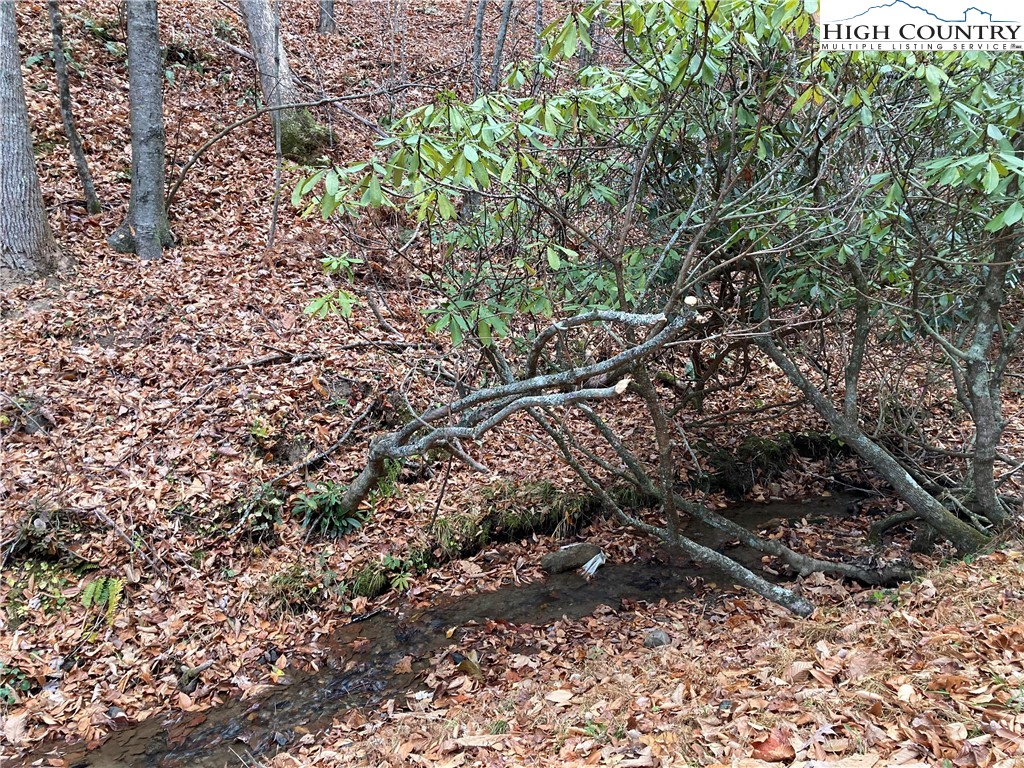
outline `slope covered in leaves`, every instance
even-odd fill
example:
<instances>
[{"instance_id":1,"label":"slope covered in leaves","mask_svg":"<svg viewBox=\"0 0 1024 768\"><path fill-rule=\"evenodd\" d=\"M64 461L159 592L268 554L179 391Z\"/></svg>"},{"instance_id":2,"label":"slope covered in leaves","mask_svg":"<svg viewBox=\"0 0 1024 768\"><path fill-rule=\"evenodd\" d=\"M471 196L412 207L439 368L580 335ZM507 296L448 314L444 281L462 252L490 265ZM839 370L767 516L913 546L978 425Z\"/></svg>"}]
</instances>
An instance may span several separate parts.
<instances>
[{"instance_id":1,"label":"slope covered in leaves","mask_svg":"<svg viewBox=\"0 0 1024 768\"><path fill-rule=\"evenodd\" d=\"M448 596L539 578L538 556L563 542L537 535L409 576L401 589L373 602L344 591L368 565L406 556L433 523L493 505L499 480L523 489L550 482L548 494L573 491L572 473L548 452L536 428L518 420L473 453L492 473L482 478L459 466L406 477L397 492L376 499L371 519L339 542L310 538L291 507L310 479L346 482L360 466L368 436L401 418L401 388L418 404L448 396L439 371L469 369L474 361L426 332L420 310L432 301L412 261L391 260L389 222L365 222L366 241L346 240L334 225L300 218L287 204L277 207L277 240L267 249L275 176L272 141L264 121L249 122L201 157L182 185L170 218L179 243L159 265L114 255L103 240L122 220L128 193L127 77L116 3L64 4L77 116L105 209L98 217L85 216L61 134L43 5L19 3L19 30L43 189L59 241L79 261L76 275L0 292L0 538L4 562L0 596L0 747L7 758L49 740L100 740L109 730L156 715L193 712L288 681L290 666L322 663L335 627L380 605L414 607ZM480 674L467 674L441 653L422 687L432 693L345 715L329 733L303 735L275 764L656 764L847 759L847 765L903 764L1008 765L1021 753L1021 558L1013 551L962 564L900 592L858 592L825 579L802 584L823 609L798 623L759 600L733 596L675 605L614 605L588 619L536 627L481 624L461 640L482 659ZM286 1L284 38L305 81L330 93L374 93L348 106L380 124L443 87L466 87L460 71L470 40L462 2L346 4L339 37L315 36L315 4ZM171 177L215 132L250 113L256 82L239 19L223 3L162 3L163 39L168 46L167 117ZM386 327L364 302L349 320L312 318L303 311L310 299L334 287L319 259L347 251L361 259L346 285L378 296ZM267 539L237 535L240 513L266 482L351 433L313 472L284 477L277 530ZM853 462L806 461L750 492L757 499L821 495L835 472L853 476ZM842 552L867 522L846 520L825 530L804 524L780 529L792 547ZM361 158L377 135L358 119L327 109L337 135L329 155L338 162ZM616 560L657 556L651 544L601 520L586 532ZM763 371L745 393L753 401L788 403L794 397ZM807 424L806 412L780 408L766 434ZM657 624L673 638L665 649L645 650L642 638ZM738 446L747 432L722 417L717 441ZM532 50L525 14L509 41L514 50ZM708 404L709 419L736 406L726 397ZM303 171L284 167L285 197ZM1009 443L1018 444L1020 420L1014 418Z\"/></svg>"}]
</instances>

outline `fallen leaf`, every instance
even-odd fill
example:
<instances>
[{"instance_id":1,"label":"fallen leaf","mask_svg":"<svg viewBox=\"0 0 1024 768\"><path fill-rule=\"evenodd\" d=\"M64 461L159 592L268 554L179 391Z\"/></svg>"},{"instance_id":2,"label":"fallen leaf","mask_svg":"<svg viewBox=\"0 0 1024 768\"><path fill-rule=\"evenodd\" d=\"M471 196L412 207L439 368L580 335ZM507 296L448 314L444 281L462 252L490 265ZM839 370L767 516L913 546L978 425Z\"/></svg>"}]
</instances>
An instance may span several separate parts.
<instances>
[{"instance_id":1,"label":"fallen leaf","mask_svg":"<svg viewBox=\"0 0 1024 768\"><path fill-rule=\"evenodd\" d=\"M17 715L8 716L3 724L3 733L8 742L15 746L19 746L25 743L25 738L27 734L27 728L28 712L23 712Z\"/></svg>"},{"instance_id":2,"label":"fallen leaf","mask_svg":"<svg viewBox=\"0 0 1024 768\"><path fill-rule=\"evenodd\" d=\"M455 740L456 744L462 747L492 747L508 738L504 734L490 735L484 735L479 735L462 737Z\"/></svg>"},{"instance_id":3,"label":"fallen leaf","mask_svg":"<svg viewBox=\"0 0 1024 768\"><path fill-rule=\"evenodd\" d=\"M763 740L754 742L752 756L756 759L772 762L781 762L791 760L795 757L795 750L784 733L778 728L773 728Z\"/></svg>"},{"instance_id":4,"label":"fallen leaf","mask_svg":"<svg viewBox=\"0 0 1024 768\"><path fill-rule=\"evenodd\" d=\"M545 695L545 699L550 702L558 704L564 704L571 700L574 695L571 691L564 689L558 689Z\"/></svg>"}]
</instances>

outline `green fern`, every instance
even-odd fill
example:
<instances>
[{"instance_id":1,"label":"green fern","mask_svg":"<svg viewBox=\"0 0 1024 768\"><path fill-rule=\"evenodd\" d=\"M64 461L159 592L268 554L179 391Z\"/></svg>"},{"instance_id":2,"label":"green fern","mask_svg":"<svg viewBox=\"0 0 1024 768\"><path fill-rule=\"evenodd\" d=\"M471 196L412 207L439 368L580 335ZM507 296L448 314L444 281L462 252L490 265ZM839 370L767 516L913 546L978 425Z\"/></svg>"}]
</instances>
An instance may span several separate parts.
<instances>
[{"instance_id":1,"label":"green fern","mask_svg":"<svg viewBox=\"0 0 1024 768\"><path fill-rule=\"evenodd\" d=\"M103 612L108 625L112 625L118 608L123 596L125 582L122 578L110 576L99 576L84 587L81 597L82 604L87 609L97 608Z\"/></svg>"}]
</instances>

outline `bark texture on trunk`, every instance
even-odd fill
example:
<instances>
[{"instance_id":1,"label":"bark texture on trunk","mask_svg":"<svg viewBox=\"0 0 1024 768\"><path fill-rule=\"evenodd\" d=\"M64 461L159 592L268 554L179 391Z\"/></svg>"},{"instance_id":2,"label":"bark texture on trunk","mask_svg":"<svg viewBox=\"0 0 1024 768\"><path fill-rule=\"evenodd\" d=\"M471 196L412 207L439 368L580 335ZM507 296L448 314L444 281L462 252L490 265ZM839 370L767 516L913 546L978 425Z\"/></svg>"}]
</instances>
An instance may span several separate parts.
<instances>
[{"instance_id":1,"label":"bark texture on trunk","mask_svg":"<svg viewBox=\"0 0 1024 768\"><path fill-rule=\"evenodd\" d=\"M990 352L993 345L993 339L1000 327L999 313L1005 299L1004 284L1015 252L1008 237L995 251L975 312L975 330L972 342L967 351L966 384L975 430L974 457L972 463L972 476L974 500L979 512L995 525L1005 525L1009 518L998 497L995 479L995 465L998 446L1004 427L1001 406L1001 376L993 369Z\"/></svg>"},{"instance_id":2,"label":"bark texture on trunk","mask_svg":"<svg viewBox=\"0 0 1024 768\"><path fill-rule=\"evenodd\" d=\"M478 0L473 33L472 60L473 94L474 99L482 92L482 60L483 32L487 0Z\"/></svg>"},{"instance_id":3,"label":"bark texture on trunk","mask_svg":"<svg viewBox=\"0 0 1024 768\"><path fill-rule=\"evenodd\" d=\"M543 50L544 10L543 0L535 0L534 9L534 57L535 63L533 75L532 91L535 96L540 83L541 67L541 58Z\"/></svg>"},{"instance_id":4,"label":"bark texture on trunk","mask_svg":"<svg viewBox=\"0 0 1024 768\"><path fill-rule=\"evenodd\" d=\"M504 0L501 19L499 25L498 34L496 40L489 85L492 92L497 89L501 74L504 48L505 42L513 5L513 0Z\"/></svg>"},{"instance_id":5,"label":"bark texture on trunk","mask_svg":"<svg viewBox=\"0 0 1024 768\"><path fill-rule=\"evenodd\" d=\"M280 21L269 0L237 0L245 23L252 47L264 101L268 107L277 107L304 102L298 84L292 72L280 34ZM280 128L281 150L284 156L302 161L310 159L317 149L325 144L328 136L326 129L319 125L307 109L288 109L270 111L271 126L275 129Z\"/></svg>"},{"instance_id":6,"label":"bark texture on trunk","mask_svg":"<svg viewBox=\"0 0 1024 768\"><path fill-rule=\"evenodd\" d=\"M159 44L157 0L133 0L127 4L129 92L132 145L132 182L128 213L124 222L107 240L118 252L135 253L143 260L156 260L162 257L162 249L173 244L165 208L165 136L162 93L163 73Z\"/></svg>"},{"instance_id":7,"label":"bark texture on trunk","mask_svg":"<svg viewBox=\"0 0 1024 768\"><path fill-rule=\"evenodd\" d=\"M25 98L18 44L14 3L0 1L0 266L32 277L50 273L62 265L59 251L49 226L34 160L32 140Z\"/></svg>"},{"instance_id":8,"label":"bark texture on trunk","mask_svg":"<svg viewBox=\"0 0 1024 768\"><path fill-rule=\"evenodd\" d=\"M278 29L279 23L268 0L239 0L239 5L248 33L256 61L262 93L267 106L276 106L301 102L299 90L291 69Z\"/></svg>"},{"instance_id":9,"label":"bark texture on trunk","mask_svg":"<svg viewBox=\"0 0 1024 768\"><path fill-rule=\"evenodd\" d=\"M48 0L47 4L53 44L54 64L63 125L70 149L83 190L87 211L91 214L98 214L102 209L96 193L80 137L73 120L73 108L64 51L62 19L57 0Z\"/></svg>"},{"instance_id":10,"label":"bark texture on trunk","mask_svg":"<svg viewBox=\"0 0 1024 768\"><path fill-rule=\"evenodd\" d=\"M322 34L333 34L337 31L337 27L335 15L335 0L319 0L319 11L317 31Z\"/></svg>"}]
</instances>

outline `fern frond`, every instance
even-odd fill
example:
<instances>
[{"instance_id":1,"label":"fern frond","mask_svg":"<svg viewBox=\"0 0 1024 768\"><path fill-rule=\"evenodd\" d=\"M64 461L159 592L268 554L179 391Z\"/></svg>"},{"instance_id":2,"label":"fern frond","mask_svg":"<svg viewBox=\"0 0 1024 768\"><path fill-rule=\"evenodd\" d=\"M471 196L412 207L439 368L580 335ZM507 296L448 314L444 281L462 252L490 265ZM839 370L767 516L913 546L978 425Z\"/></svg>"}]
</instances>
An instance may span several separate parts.
<instances>
[{"instance_id":1,"label":"fern frond","mask_svg":"<svg viewBox=\"0 0 1024 768\"><path fill-rule=\"evenodd\" d=\"M97 592L104 577L100 577L91 581L84 587L81 597L81 601L84 607L87 609L91 608L93 604L97 602L96 599Z\"/></svg>"},{"instance_id":2,"label":"fern frond","mask_svg":"<svg viewBox=\"0 0 1024 768\"><path fill-rule=\"evenodd\" d=\"M124 584L124 580L118 577L113 577L108 579L108 592L106 604L106 619L108 626L113 624L115 614L123 594Z\"/></svg>"}]
</instances>

